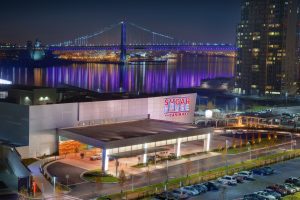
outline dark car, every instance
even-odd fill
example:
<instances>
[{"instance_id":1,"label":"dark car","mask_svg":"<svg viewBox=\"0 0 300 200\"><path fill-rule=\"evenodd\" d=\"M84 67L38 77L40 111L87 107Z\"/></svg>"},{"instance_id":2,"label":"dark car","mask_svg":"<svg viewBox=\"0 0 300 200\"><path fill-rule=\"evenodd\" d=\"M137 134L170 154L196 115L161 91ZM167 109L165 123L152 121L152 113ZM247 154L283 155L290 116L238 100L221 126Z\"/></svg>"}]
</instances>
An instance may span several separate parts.
<instances>
[{"instance_id":1,"label":"dark car","mask_svg":"<svg viewBox=\"0 0 300 200\"><path fill-rule=\"evenodd\" d=\"M217 184L214 183L209 181L209 182L202 183L207 187L208 191L215 191L219 190L219 186L218 188Z\"/></svg>"},{"instance_id":2,"label":"dark car","mask_svg":"<svg viewBox=\"0 0 300 200\"><path fill-rule=\"evenodd\" d=\"M164 200L168 199L169 200L175 200L178 198L174 197L174 195L170 192L164 192L155 196L156 199Z\"/></svg>"},{"instance_id":3,"label":"dark car","mask_svg":"<svg viewBox=\"0 0 300 200\"><path fill-rule=\"evenodd\" d=\"M267 189L270 189L281 194L283 196L288 194L288 192L283 186L276 184L270 186L268 186Z\"/></svg>"},{"instance_id":4,"label":"dark car","mask_svg":"<svg viewBox=\"0 0 300 200\"><path fill-rule=\"evenodd\" d=\"M267 200L265 198L257 194L253 194L255 193L251 194L244 195L243 199L246 200Z\"/></svg>"},{"instance_id":5,"label":"dark car","mask_svg":"<svg viewBox=\"0 0 300 200\"><path fill-rule=\"evenodd\" d=\"M269 189L265 189L264 191L273 196L277 199L281 199L282 195L279 193L273 190Z\"/></svg>"},{"instance_id":6,"label":"dark car","mask_svg":"<svg viewBox=\"0 0 300 200\"><path fill-rule=\"evenodd\" d=\"M237 181L237 183L243 183L244 181L244 177L238 175L234 175L234 177Z\"/></svg>"},{"instance_id":7,"label":"dark car","mask_svg":"<svg viewBox=\"0 0 300 200\"><path fill-rule=\"evenodd\" d=\"M274 170L272 168L268 167L264 167L255 169L252 170L253 174L262 175L266 176L264 175L269 175L274 174Z\"/></svg>"},{"instance_id":8,"label":"dark car","mask_svg":"<svg viewBox=\"0 0 300 200\"><path fill-rule=\"evenodd\" d=\"M294 177L291 177L287 179L286 178L285 183L289 183L293 184L297 186L300 186L300 180L299 179Z\"/></svg>"}]
</instances>

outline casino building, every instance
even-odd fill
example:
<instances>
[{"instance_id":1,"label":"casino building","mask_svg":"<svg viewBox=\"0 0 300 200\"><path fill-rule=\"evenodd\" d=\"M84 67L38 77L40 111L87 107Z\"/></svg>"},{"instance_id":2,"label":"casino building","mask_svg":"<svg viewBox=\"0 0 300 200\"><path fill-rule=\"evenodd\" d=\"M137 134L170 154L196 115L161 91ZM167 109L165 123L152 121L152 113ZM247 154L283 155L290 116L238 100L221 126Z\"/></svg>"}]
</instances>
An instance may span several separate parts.
<instances>
[{"instance_id":1,"label":"casino building","mask_svg":"<svg viewBox=\"0 0 300 200\"><path fill-rule=\"evenodd\" d=\"M181 156L181 144L199 140L203 141L203 151L208 151L210 147L210 138L211 128L199 128L193 125L196 97L195 93L171 95L167 96L151 96L141 95L137 96L123 93L115 94L101 94L88 91L74 91L77 89L60 89L17 86L19 87L12 87L8 92L8 98L4 101L0 103L0 139L8 141L16 146L19 153L24 158L55 154L59 154L59 146L66 141L76 141L101 149L102 159L102 167L103 171L108 170L109 157L116 158L141 155L143 162L147 162L147 155L154 152L158 151L165 146L169 145L173 145L177 156Z\"/></svg>"}]
</instances>

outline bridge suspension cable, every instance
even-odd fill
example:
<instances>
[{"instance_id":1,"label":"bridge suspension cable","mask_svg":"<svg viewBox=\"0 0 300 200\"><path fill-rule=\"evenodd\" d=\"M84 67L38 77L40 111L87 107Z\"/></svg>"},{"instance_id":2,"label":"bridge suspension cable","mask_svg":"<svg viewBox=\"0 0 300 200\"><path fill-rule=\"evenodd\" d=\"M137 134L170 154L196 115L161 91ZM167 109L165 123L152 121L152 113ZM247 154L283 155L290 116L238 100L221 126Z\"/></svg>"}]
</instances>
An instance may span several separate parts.
<instances>
[{"instance_id":1,"label":"bridge suspension cable","mask_svg":"<svg viewBox=\"0 0 300 200\"><path fill-rule=\"evenodd\" d=\"M174 40L174 38L170 36L165 35L160 33L155 32L141 26L135 24L131 22L127 23L137 28L150 33L154 35L160 36L171 40Z\"/></svg>"}]
</instances>

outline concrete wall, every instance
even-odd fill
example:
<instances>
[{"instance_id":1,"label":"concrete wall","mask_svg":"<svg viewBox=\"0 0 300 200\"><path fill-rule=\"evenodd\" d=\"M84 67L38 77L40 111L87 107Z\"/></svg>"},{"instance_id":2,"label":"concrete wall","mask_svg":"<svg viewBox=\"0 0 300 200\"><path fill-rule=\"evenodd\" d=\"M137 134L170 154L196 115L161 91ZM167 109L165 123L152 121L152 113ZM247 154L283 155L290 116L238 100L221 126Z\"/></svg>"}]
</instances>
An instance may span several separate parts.
<instances>
[{"instance_id":1,"label":"concrete wall","mask_svg":"<svg viewBox=\"0 0 300 200\"><path fill-rule=\"evenodd\" d=\"M28 153L30 157L41 156L45 154L48 155L53 153L57 151L57 147L56 143L57 143L56 129L66 127L72 127L77 125L78 109L78 103L70 103L68 104L58 104L44 105L30 106L29 125L29 132L30 130L29 139L29 146Z\"/></svg>"},{"instance_id":2,"label":"concrete wall","mask_svg":"<svg viewBox=\"0 0 300 200\"><path fill-rule=\"evenodd\" d=\"M178 95L157 97L136 99L116 100L110 101L88 102L83 103L79 103L79 121L100 120L119 118L123 118L125 121L127 117L128 118L135 116L147 116L149 113L151 119L155 119L162 120L179 122L188 123L192 123L194 118L194 114L196 101L196 94L187 94L183 95ZM182 97L185 98L189 98L190 102L190 106L189 111L186 115L171 116L164 113L165 99L170 97L178 98Z\"/></svg>"},{"instance_id":3,"label":"concrete wall","mask_svg":"<svg viewBox=\"0 0 300 200\"><path fill-rule=\"evenodd\" d=\"M93 102L79 103L79 121L96 120L112 119L117 118L122 118L126 119L126 117L141 116L146 116L148 113L148 103L147 98L142 98L144 99L131 99L121 100L103 101Z\"/></svg>"},{"instance_id":4,"label":"concrete wall","mask_svg":"<svg viewBox=\"0 0 300 200\"><path fill-rule=\"evenodd\" d=\"M29 144L29 110L28 106L21 105L1 102L0 105L0 139L9 141L12 143L19 145L23 145L25 146Z\"/></svg>"},{"instance_id":5,"label":"concrete wall","mask_svg":"<svg viewBox=\"0 0 300 200\"><path fill-rule=\"evenodd\" d=\"M76 103L39 105L27 106L14 104L0 103L0 138L20 143L25 146L18 149L23 157L30 157L41 156L45 154L49 155L57 151L57 128L61 128L78 126L79 122L85 121L119 119L117 120L124 121L139 116L144 118L149 114L151 119L165 120L170 121L188 123L192 123L194 118L194 114L196 99L196 94L187 94L183 95L179 95L158 97L135 99L130 99L92 102ZM182 115L171 116L166 114L164 111L166 98L182 98L189 98L189 111Z\"/></svg>"}]
</instances>

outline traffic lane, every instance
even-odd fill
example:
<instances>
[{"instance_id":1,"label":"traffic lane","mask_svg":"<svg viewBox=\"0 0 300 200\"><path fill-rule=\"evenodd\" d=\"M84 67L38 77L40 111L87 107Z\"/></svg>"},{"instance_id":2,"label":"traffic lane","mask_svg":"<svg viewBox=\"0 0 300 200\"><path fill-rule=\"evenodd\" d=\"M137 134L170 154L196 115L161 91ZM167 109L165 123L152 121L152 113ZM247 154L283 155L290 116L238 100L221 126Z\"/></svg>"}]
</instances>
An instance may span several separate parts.
<instances>
[{"instance_id":1,"label":"traffic lane","mask_svg":"<svg viewBox=\"0 0 300 200\"><path fill-rule=\"evenodd\" d=\"M253 193L254 192L265 189L268 186L277 183L278 184L284 183L284 180L292 176L300 177L300 172L299 168L300 164L300 158L292 160L272 165L271 167L275 169L277 173L273 175L267 176L261 176L255 175L255 181L246 181L245 183L239 184L236 186L227 186L226 185L225 190L221 190L214 192L208 192L199 196L191 198L191 199L196 200L212 200L219 199L222 195L222 198L227 199L234 199L242 197L245 194Z\"/></svg>"},{"instance_id":2,"label":"traffic lane","mask_svg":"<svg viewBox=\"0 0 300 200\"><path fill-rule=\"evenodd\" d=\"M47 170L51 176L57 177L57 181L62 184L67 185L71 185L80 183L85 182L85 181L81 179L80 175L87 170L77 167L67 164L60 162L56 162L51 164L47 167Z\"/></svg>"}]
</instances>

